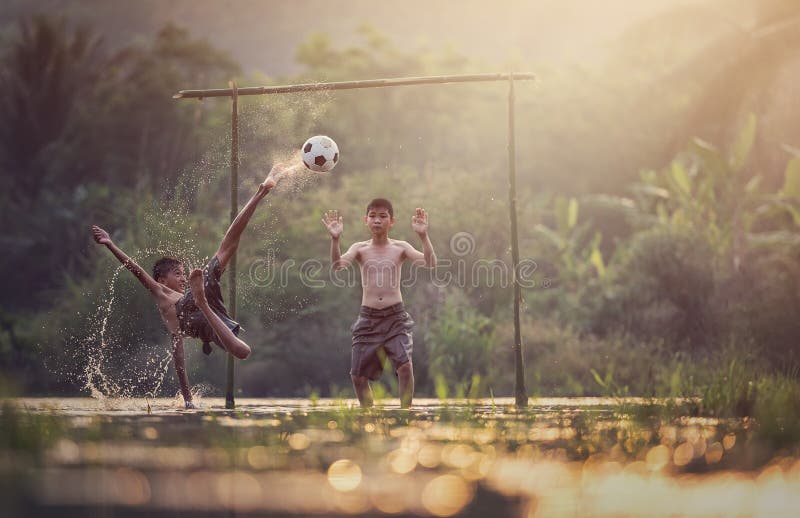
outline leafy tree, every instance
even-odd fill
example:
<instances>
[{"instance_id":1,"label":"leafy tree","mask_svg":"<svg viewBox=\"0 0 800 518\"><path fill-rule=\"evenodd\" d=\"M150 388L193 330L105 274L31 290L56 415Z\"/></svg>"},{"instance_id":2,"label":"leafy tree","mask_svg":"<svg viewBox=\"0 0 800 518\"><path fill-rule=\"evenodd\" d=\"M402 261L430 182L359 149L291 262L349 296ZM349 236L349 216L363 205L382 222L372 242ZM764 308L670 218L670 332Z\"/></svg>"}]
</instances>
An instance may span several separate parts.
<instances>
[{"instance_id":1,"label":"leafy tree","mask_svg":"<svg viewBox=\"0 0 800 518\"><path fill-rule=\"evenodd\" d=\"M192 38L188 31L168 24L156 36L151 44L126 47L111 57L108 66L108 75L99 89L98 105L103 108L102 116L91 121L93 133L98 136L97 148L115 151L103 154L102 171L98 171L107 182L129 186L143 182L158 191L173 192L180 176L188 166L197 163L215 142L213 128L226 120L223 114L230 110L222 103L215 103L211 106L201 103L178 102L170 97L180 89L209 88L224 84L241 72L239 65L227 54L213 47L205 40Z\"/></svg>"},{"instance_id":2,"label":"leafy tree","mask_svg":"<svg viewBox=\"0 0 800 518\"><path fill-rule=\"evenodd\" d=\"M70 31L66 20L37 15L19 23L18 35L11 43L3 57L3 66L0 72L0 114L4 123L0 127L0 159L7 173L4 177L8 183L12 200L24 203L23 208L38 199L44 188L51 188L65 180L55 175L58 171L73 177L77 173L57 166L62 155L79 142L80 138L74 131L74 117L86 105L85 92L91 90L102 69L104 56L101 47L101 39L84 26Z\"/></svg>"}]
</instances>

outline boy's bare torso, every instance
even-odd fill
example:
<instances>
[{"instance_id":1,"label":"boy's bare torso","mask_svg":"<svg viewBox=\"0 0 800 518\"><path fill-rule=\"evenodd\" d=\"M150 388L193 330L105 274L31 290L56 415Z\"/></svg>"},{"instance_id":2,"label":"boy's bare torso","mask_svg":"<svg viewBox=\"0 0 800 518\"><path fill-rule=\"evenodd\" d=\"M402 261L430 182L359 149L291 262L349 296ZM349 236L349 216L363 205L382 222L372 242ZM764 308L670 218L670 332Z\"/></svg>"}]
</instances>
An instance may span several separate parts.
<instances>
[{"instance_id":1,"label":"boy's bare torso","mask_svg":"<svg viewBox=\"0 0 800 518\"><path fill-rule=\"evenodd\" d=\"M159 293L156 297L156 301L159 312L169 332L174 335L181 333L180 327L177 315L176 304L184 295L167 287L163 287L162 293Z\"/></svg>"},{"instance_id":2,"label":"boy's bare torso","mask_svg":"<svg viewBox=\"0 0 800 518\"><path fill-rule=\"evenodd\" d=\"M362 305L374 308L381 309L402 302L402 297L400 289L402 269L402 263L407 259L406 250L410 245L404 241L389 239L386 243L377 244L370 240L358 243L356 259L360 267L362 283Z\"/></svg>"}]
</instances>

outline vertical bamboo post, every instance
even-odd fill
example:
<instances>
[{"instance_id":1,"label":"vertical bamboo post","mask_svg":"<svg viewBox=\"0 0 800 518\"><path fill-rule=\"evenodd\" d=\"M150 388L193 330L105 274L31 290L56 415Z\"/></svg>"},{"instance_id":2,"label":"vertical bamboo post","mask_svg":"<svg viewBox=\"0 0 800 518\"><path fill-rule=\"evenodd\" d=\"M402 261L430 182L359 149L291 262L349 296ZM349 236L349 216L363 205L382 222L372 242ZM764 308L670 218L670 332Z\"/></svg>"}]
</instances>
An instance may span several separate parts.
<instances>
[{"instance_id":1,"label":"vertical bamboo post","mask_svg":"<svg viewBox=\"0 0 800 518\"><path fill-rule=\"evenodd\" d=\"M514 330L515 378L515 401L518 408L527 407L528 397L526 392L520 323L521 288L519 282L519 252L516 203L516 171L515 148L515 99L513 75L509 75L508 116L509 203L511 236L511 244L513 275Z\"/></svg>"},{"instance_id":2,"label":"vertical bamboo post","mask_svg":"<svg viewBox=\"0 0 800 518\"><path fill-rule=\"evenodd\" d=\"M238 92L236 82L232 80L229 84L232 90L231 133L231 175L230 179L231 201L231 208L230 217L232 223L236 217L238 212L238 177L239 155L238 114ZM229 306L231 318L236 319L236 302L237 288L236 284L237 264L237 256L235 252L229 262ZM230 409L235 408L234 387L235 358L229 351L227 358L226 399L225 408Z\"/></svg>"}]
</instances>

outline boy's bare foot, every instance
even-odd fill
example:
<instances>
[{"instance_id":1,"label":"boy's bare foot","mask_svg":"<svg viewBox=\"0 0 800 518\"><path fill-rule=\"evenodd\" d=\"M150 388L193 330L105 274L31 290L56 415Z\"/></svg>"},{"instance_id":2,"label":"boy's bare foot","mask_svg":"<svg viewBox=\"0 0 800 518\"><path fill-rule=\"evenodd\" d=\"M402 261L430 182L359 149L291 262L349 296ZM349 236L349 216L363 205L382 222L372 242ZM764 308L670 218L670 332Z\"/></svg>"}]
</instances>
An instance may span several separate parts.
<instances>
[{"instance_id":1,"label":"boy's bare foot","mask_svg":"<svg viewBox=\"0 0 800 518\"><path fill-rule=\"evenodd\" d=\"M269 191L285 176L291 173L294 167L291 163L275 163L271 169L267 177L261 186Z\"/></svg>"},{"instance_id":2,"label":"boy's bare foot","mask_svg":"<svg viewBox=\"0 0 800 518\"><path fill-rule=\"evenodd\" d=\"M271 175L267 177L265 181L261 184L262 189L264 189L268 192L274 188L277 183L276 179L272 176L272 173L269 174Z\"/></svg>"},{"instance_id":3,"label":"boy's bare foot","mask_svg":"<svg viewBox=\"0 0 800 518\"><path fill-rule=\"evenodd\" d=\"M202 269L194 269L189 276L189 282L192 293L196 303L200 308L207 306L207 302L204 291L204 281Z\"/></svg>"}]
</instances>

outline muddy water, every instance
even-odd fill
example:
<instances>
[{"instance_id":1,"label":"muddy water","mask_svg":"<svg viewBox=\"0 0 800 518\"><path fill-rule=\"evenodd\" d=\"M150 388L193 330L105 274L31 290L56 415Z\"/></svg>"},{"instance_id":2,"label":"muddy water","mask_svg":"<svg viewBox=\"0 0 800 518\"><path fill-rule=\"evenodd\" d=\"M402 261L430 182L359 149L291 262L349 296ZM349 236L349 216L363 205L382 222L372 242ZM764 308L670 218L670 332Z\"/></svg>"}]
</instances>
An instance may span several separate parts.
<instances>
[{"instance_id":1,"label":"muddy water","mask_svg":"<svg viewBox=\"0 0 800 518\"><path fill-rule=\"evenodd\" d=\"M202 398L200 410L185 411L177 399L16 399L2 411L0 473L4 480L4 499L19 516L101 514L105 516L227 516L236 515L291 516L325 515L398 516L795 516L800 506L800 461L765 449L751 439L753 422L681 416L666 412L666 402L640 399L564 398L531 400L530 408L518 413L510 399L467 401L416 400L412 411L400 410L396 400L387 400L371 411L360 411L353 400L240 399L234 411L226 410L222 399Z\"/></svg>"}]
</instances>

